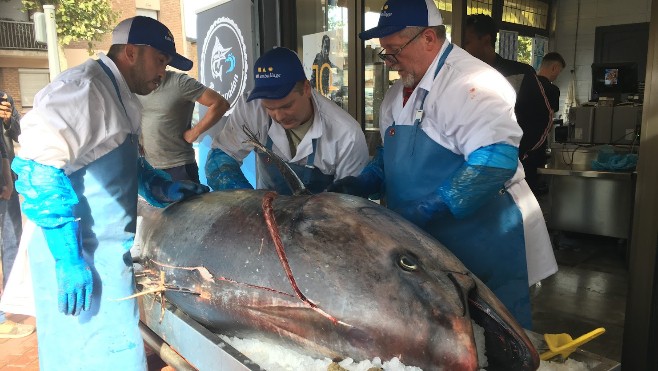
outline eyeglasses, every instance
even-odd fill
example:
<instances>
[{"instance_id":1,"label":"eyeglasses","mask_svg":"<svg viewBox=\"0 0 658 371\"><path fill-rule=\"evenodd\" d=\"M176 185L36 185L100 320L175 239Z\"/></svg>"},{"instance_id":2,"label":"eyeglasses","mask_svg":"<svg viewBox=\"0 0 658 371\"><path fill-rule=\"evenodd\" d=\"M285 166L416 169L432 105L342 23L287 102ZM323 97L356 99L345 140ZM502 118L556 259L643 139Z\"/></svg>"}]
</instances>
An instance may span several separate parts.
<instances>
[{"instance_id":1,"label":"eyeglasses","mask_svg":"<svg viewBox=\"0 0 658 371\"><path fill-rule=\"evenodd\" d=\"M408 45L424 32L427 29L424 29L419 32L402 46L394 53L384 53L385 49L382 49L378 54L379 58L386 62L388 62L391 64L397 64L398 62L397 58L396 56Z\"/></svg>"}]
</instances>

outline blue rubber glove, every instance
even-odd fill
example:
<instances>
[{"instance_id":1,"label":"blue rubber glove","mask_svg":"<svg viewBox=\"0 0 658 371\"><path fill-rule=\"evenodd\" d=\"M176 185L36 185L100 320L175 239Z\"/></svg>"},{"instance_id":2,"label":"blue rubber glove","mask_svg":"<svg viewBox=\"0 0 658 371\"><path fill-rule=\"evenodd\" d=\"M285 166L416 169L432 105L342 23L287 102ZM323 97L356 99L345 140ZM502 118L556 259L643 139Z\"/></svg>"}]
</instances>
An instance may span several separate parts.
<instances>
[{"instance_id":1,"label":"blue rubber glove","mask_svg":"<svg viewBox=\"0 0 658 371\"><path fill-rule=\"evenodd\" d=\"M379 147L374 157L362 171L359 176L348 176L335 181L327 187L326 191L331 192L347 194L365 198L371 197L376 200L379 196L384 179L383 147Z\"/></svg>"},{"instance_id":2,"label":"blue rubber glove","mask_svg":"<svg viewBox=\"0 0 658 371\"><path fill-rule=\"evenodd\" d=\"M253 189L253 187L248 181L242 172L239 163L233 158L218 148L214 148L209 152L205 168L208 183L212 189L216 191L234 189Z\"/></svg>"},{"instance_id":3,"label":"blue rubber glove","mask_svg":"<svg viewBox=\"0 0 658 371\"><path fill-rule=\"evenodd\" d=\"M48 247L56 262L56 277L58 289L58 306L60 311L66 314L78 315L82 310L90 310L93 287L93 279L90 267L83 259L78 237L78 225L73 212L74 206L78 203L78 199L69 179L62 169L58 169L51 166L40 164L34 161L16 157L12 164L12 169L18 176L16 183L16 189L24 198L22 209L25 215L36 224L42 228Z\"/></svg>"},{"instance_id":4,"label":"blue rubber glove","mask_svg":"<svg viewBox=\"0 0 658 371\"><path fill-rule=\"evenodd\" d=\"M210 191L210 187L187 180L177 181L173 181L162 178L154 178L149 186L154 197L159 201L165 203L170 203L180 201L195 195L206 193Z\"/></svg>"},{"instance_id":5,"label":"blue rubber glove","mask_svg":"<svg viewBox=\"0 0 658 371\"><path fill-rule=\"evenodd\" d=\"M372 194L377 193L379 189L378 185L382 182L377 182L377 179L367 174L362 174L358 176L347 176L332 183L327 188L327 192L343 193L349 195L367 198Z\"/></svg>"},{"instance_id":6,"label":"blue rubber glove","mask_svg":"<svg viewBox=\"0 0 658 371\"><path fill-rule=\"evenodd\" d=\"M158 207L165 207L173 202L180 201L192 196L205 193L210 191L209 187L189 181L172 181L169 174L161 170L153 168L142 156L138 160L138 193L152 205Z\"/></svg>"},{"instance_id":7,"label":"blue rubber glove","mask_svg":"<svg viewBox=\"0 0 658 371\"><path fill-rule=\"evenodd\" d=\"M439 194L435 193L427 197L408 203L406 207L398 211L399 214L416 225L422 228L425 227L430 220L436 217L440 217L445 215L449 215L450 211L447 205Z\"/></svg>"},{"instance_id":8,"label":"blue rubber glove","mask_svg":"<svg viewBox=\"0 0 658 371\"><path fill-rule=\"evenodd\" d=\"M58 303L59 311L71 315L77 315L83 310L89 310L91 303L91 297L93 289L93 281L91 269L82 256L78 241L78 223L73 221L55 228L42 228L46 241L55 260L56 264L56 277L58 289Z\"/></svg>"}]
</instances>

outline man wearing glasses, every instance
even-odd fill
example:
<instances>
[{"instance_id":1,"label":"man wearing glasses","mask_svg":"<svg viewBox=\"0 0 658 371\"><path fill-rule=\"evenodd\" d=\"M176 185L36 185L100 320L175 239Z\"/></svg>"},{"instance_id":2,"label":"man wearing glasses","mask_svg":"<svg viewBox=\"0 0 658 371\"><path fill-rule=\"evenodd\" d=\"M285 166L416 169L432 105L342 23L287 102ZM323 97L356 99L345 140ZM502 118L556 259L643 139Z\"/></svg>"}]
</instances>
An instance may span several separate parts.
<instances>
[{"instance_id":1,"label":"man wearing glasses","mask_svg":"<svg viewBox=\"0 0 658 371\"><path fill-rule=\"evenodd\" d=\"M398 71L401 79L388 90L381 106L380 123L383 146L359 176L345 178L335 182L327 190L366 197L383 191L387 207L397 212L435 237L454 253L468 268L489 286L525 329L532 327L528 286L556 272L557 268L545 224L538 204L523 178L523 170L518 160L518 148L522 133L514 117L515 93L505 78L492 68L447 41L441 15L432 0L390 0L384 4L377 26L358 35L365 40L377 37L384 49L380 55L390 69Z\"/></svg>"}]
</instances>

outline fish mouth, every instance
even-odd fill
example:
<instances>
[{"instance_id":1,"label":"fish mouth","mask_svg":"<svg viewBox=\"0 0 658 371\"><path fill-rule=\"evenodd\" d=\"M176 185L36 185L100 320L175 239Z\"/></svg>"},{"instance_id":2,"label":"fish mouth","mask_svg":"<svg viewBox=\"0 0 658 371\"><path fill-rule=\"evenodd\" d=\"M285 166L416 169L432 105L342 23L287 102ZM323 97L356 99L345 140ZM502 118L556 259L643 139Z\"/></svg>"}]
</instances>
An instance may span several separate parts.
<instances>
[{"instance_id":1,"label":"fish mouth","mask_svg":"<svg viewBox=\"0 0 658 371\"><path fill-rule=\"evenodd\" d=\"M539 354L523 329L490 289L469 271L459 272L445 272L455 287L465 311L464 316L469 316L471 320L484 329L484 343L488 365L485 370L490 371L524 370L533 371L539 367Z\"/></svg>"},{"instance_id":2,"label":"fish mouth","mask_svg":"<svg viewBox=\"0 0 658 371\"><path fill-rule=\"evenodd\" d=\"M539 366L539 354L522 328L513 318L503 305L497 301L488 288L482 289L483 283L477 281L476 286L469 294L467 299L471 319L484 329L485 345L488 365L485 369L489 371L518 370L536 370Z\"/></svg>"}]
</instances>

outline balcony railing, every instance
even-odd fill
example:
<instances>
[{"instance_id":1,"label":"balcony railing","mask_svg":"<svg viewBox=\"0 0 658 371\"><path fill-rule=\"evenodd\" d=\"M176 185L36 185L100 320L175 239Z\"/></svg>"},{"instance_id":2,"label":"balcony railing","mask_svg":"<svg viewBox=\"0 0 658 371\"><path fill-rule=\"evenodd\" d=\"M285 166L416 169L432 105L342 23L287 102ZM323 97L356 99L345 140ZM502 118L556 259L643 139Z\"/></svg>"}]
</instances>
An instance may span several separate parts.
<instances>
[{"instance_id":1,"label":"balcony railing","mask_svg":"<svg viewBox=\"0 0 658 371\"><path fill-rule=\"evenodd\" d=\"M34 36L34 26L33 22L28 22L8 21L2 20L0 23L0 49L34 50L47 50L47 46L36 42Z\"/></svg>"}]
</instances>

